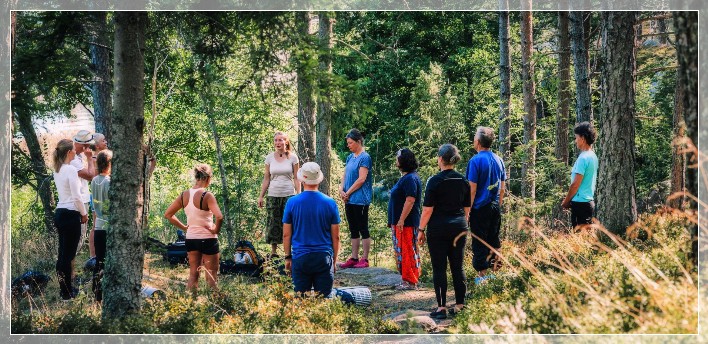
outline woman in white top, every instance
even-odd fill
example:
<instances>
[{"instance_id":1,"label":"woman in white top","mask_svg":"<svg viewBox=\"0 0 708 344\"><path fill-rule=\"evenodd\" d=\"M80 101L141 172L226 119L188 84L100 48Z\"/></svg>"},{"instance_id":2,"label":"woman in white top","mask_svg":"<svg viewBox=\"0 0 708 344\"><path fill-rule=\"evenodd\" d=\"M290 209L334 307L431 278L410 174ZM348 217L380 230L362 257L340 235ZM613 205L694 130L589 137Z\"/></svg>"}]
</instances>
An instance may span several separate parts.
<instances>
[{"instance_id":1,"label":"woman in white top","mask_svg":"<svg viewBox=\"0 0 708 344\"><path fill-rule=\"evenodd\" d=\"M81 234L81 225L88 221L88 214L80 194L81 184L77 169L69 164L76 156L73 141L66 139L59 141L53 153L54 179L59 198L55 212L54 221L59 239L58 254L56 266L57 274L60 290L60 295L63 300L70 300L76 297L78 293L78 289L72 286L73 264Z\"/></svg>"},{"instance_id":2,"label":"woman in white top","mask_svg":"<svg viewBox=\"0 0 708 344\"><path fill-rule=\"evenodd\" d=\"M207 271L206 279L208 284L212 289L216 289L217 275L219 267L219 249L218 236L223 220L223 216L214 195L206 190L212 179L212 168L206 164L197 164L194 169L195 182L192 188L181 193L166 210L164 216L171 223L186 232L186 246L190 268L187 289L196 292L199 276L199 267L203 264ZM174 214L183 208L187 218L187 225L183 224Z\"/></svg>"},{"instance_id":3,"label":"woman in white top","mask_svg":"<svg viewBox=\"0 0 708 344\"><path fill-rule=\"evenodd\" d=\"M286 134L279 131L274 134L274 143L275 151L267 155L265 159L265 167L264 176L258 201L258 205L261 209L265 205L267 210L266 225L266 242L271 244L271 252L270 257L277 257L277 249L279 244L282 244L283 228L282 219L285 206L288 199L295 194L300 193L301 185L294 176L297 174L299 167L299 160L296 154L292 150L292 146ZM267 197L264 203L264 196L267 190Z\"/></svg>"}]
</instances>

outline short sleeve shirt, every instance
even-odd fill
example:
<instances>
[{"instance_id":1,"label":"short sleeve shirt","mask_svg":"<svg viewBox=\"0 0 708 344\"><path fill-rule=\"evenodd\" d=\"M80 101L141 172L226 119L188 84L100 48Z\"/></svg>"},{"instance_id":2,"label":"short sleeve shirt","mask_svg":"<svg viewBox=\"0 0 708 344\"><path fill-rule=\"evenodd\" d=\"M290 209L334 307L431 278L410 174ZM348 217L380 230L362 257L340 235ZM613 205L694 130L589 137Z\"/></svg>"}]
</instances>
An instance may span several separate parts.
<instances>
[{"instance_id":1,"label":"short sleeve shirt","mask_svg":"<svg viewBox=\"0 0 708 344\"><path fill-rule=\"evenodd\" d=\"M289 152L285 160L278 162L275 158L275 153L271 153L265 157L265 164L269 166L270 177L270 181L268 189L268 196L275 197L287 197L295 194L294 184L293 181L295 179L293 165L298 164L299 160L296 154Z\"/></svg>"},{"instance_id":2,"label":"short sleeve shirt","mask_svg":"<svg viewBox=\"0 0 708 344\"><path fill-rule=\"evenodd\" d=\"M373 191L372 178L372 159L365 151L356 156L352 153L346 158L344 181L344 191L347 191L355 182L359 177L359 171L360 167L365 167L368 171L366 179L362 186L351 194L350 194L348 203L358 205L369 205L372 200Z\"/></svg>"},{"instance_id":3,"label":"short sleeve shirt","mask_svg":"<svg viewBox=\"0 0 708 344\"><path fill-rule=\"evenodd\" d=\"M594 200L594 193L596 188L596 184L598 165L598 159L596 155L591 149L580 153L578 158L573 166L571 173L571 184L577 173L583 175L583 179L577 192L571 200L575 202L589 202Z\"/></svg>"},{"instance_id":4,"label":"short sleeve shirt","mask_svg":"<svg viewBox=\"0 0 708 344\"><path fill-rule=\"evenodd\" d=\"M305 191L288 199L285 208L282 221L283 223L292 225L292 244L291 255L296 259L306 254L316 252L326 252L333 255L331 229L331 225L340 223L341 221L338 209L335 201L330 197L318 191Z\"/></svg>"},{"instance_id":5,"label":"short sleeve shirt","mask_svg":"<svg viewBox=\"0 0 708 344\"><path fill-rule=\"evenodd\" d=\"M402 214L403 208L407 197L415 197L415 202L413 207L404 222L404 226L409 227L418 227L420 223L420 211L422 188L422 183L419 176L416 172L411 172L401 177L391 190L388 206L388 226L397 224Z\"/></svg>"},{"instance_id":6,"label":"short sleeve shirt","mask_svg":"<svg viewBox=\"0 0 708 344\"><path fill-rule=\"evenodd\" d=\"M459 173L453 170L444 170L433 176L427 181L423 206L426 207L433 207L433 212L428 224L431 233L448 229L462 229L467 228L467 222L465 217L464 208L469 207L471 203L470 188L467 180Z\"/></svg>"},{"instance_id":7,"label":"short sleeve shirt","mask_svg":"<svg viewBox=\"0 0 708 344\"><path fill-rule=\"evenodd\" d=\"M474 201L473 208L478 209L490 203L499 201L500 188L501 182L506 180L505 168L503 162L499 156L488 150L483 150L471 158L467 166L466 178L470 182L477 184L476 192L474 196Z\"/></svg>"}]
</instances>

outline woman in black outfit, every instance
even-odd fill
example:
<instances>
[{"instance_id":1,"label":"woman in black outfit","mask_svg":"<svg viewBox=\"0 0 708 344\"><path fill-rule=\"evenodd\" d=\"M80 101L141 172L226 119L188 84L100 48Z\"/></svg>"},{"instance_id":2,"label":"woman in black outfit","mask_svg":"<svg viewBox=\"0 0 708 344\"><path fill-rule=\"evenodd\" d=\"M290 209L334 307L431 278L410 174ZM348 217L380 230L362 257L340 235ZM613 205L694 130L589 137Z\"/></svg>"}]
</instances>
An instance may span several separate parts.
<instances>
[{"instance_id":1,"label":"woman in black outfit","mask_svg":"<svg viewBox=\"0 0 708 344\"><path fill-rule=\"evenodd\" d=\"M440 172L430 178L427 182L423 204L423 210L418 233L418 242L422 245L426 240L426 234L425 227L428 226L427 235L428 248L431 258L433 273L433 280L438 306L436 310L430 314L432 318L441 319L447 318L446 300L447 286L447 262L449 261L455 292L456 305L450 313L457 313L463 308L466 289L463 267L464 250L466 242L467 224L471 203L470 188L464 176L454 170L454 165L461 160L457 147L451 144L444 144L439 148L437 160Z\"/></svg>"}]
</instances>

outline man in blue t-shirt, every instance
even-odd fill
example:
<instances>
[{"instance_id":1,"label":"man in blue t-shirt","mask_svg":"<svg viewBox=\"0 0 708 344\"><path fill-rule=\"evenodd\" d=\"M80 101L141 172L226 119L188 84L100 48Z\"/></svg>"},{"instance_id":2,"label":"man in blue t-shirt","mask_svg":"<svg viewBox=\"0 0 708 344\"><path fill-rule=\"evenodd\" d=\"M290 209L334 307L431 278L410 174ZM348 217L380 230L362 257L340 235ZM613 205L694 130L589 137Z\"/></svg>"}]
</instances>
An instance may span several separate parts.
<instances>
[{"instance_id":1,"label":"man in blue t-shirt","mask_svg":"<svg viewBox=\"0 0 708 344\"><path fill-rule=\"evenodd\" d=\"M487 269L491 268L495 271L499 266L499 262L496 256L487 245L498 251L501 246L499 236L501 224L501 205L504 197L506 175L504 164L499 156L489 150L494 140L494 131L488 127L478 127L474 139L474 147L478 154L471 158L468 164L466 177L470 186L470 191L473 198L469 221L470 229L473 235L472 243L473 257L473 266L479 275L474 282L478 284L488 278L493 278L493 275L487 275Z\"/></svg>"},{"instance_id":2,"label":"man in blue t-shirt","mask_svg":"<svg viewBox=\"0 0 708 344\"><path fill-rule=\"evenodd\" d=\"M319 165L313 162L307 162L298 170L297 177L304 185L303 192L290 198L286 204L283 217L283 243L286 256L285 261L286 269L292 272L292 276L295 292L302 294L308 292L314 287L315 292L326 297L330 294L333 285L335 264L339 249L339 228L340 218L337 206L334 200L317 190L324 177Z\"/></svg>"}]
</instances>

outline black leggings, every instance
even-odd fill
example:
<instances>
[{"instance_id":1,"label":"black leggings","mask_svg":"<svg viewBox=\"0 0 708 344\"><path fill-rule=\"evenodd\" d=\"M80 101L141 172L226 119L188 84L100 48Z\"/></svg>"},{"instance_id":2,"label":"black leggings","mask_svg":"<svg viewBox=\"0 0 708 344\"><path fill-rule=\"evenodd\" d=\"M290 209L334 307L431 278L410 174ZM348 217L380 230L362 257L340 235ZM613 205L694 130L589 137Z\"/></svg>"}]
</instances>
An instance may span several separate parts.
<instances>
[{"instance_id":1,"label":"black leggings","mask_svg":"<svg viewBox=\"0 0 708 344\"><path fill-rule=\"evenodd\" d=\"M429 234L427 242L431 258L433 273L433 281L438 307L445 307L446 303L447 283L447 263L449 261L454 287L456 304L464 304L466 289L463 267L464 250L466 245L466 229L456 230L443 229ZM459 236L455 244L455 238Z\"/></svg>"},{"instance_id":2,"label":"black leggings","mask_svg":"<svg viewBox=\"0 0 708 344\"><path fill-rule=\"evenodd\" d=\"M103 274L106 250L106 230L95 230L94 233L94 244L96 256L96 262L94 266L92 284L92 288L96 301L102 301L102 287L101 282Z\"/></svg>"},{"instance_id":3,"label":"black leggings","mask_svg":"<svg viewBox=\"0 0 708 344\"><path fill-rule=\"evenodd\" d=\"M73 261L76 255L81 233L81 215L78 211L61 208L57 208L54 217L54 223L57 229L59 241L56 268L60 291L61 298L71 298L73 293L73 287L72 283L73 273Z\"/></svg>"},{"instance_id":4,"label":"black leggings","mask_svg":"<svg viewBox=\"0 0 708 344\"><path fill-rule=\"evenodd\" d=\"M368 225L368 219L369 205L362 205L350 204L346 203L345 206L345 211L349 227L351 239L368 239L370 236Z\"/></svg>"}]
</instances>

